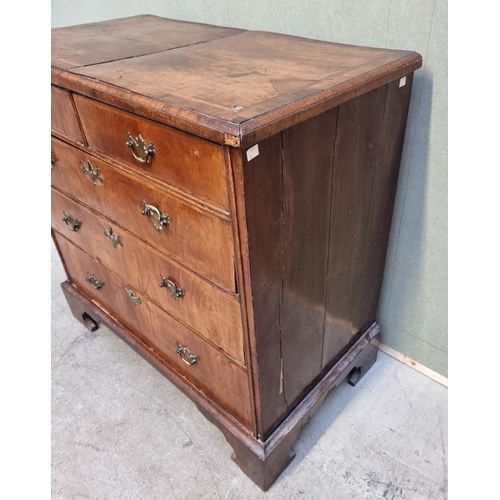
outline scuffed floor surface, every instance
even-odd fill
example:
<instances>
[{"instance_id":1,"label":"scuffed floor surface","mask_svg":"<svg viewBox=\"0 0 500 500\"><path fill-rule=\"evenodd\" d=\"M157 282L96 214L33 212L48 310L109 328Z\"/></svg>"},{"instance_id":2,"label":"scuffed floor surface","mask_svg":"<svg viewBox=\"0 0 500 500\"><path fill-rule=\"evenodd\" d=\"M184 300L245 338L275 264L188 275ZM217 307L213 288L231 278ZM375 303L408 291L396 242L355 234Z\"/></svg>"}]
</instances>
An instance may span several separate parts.
<instances>
[{"instance_id":1,"label":"scuffed floor surface","mask_svg":"<svg viewBox=\"0 0 500 500\"><path fill-rule=\"evenodd\" d=\"M328 499L345 500L368 499L396 500L447 499L447 389L383 353L379 353L379 360L355 388L343 384L327 398L318 412L303 430L295 446L296 458L266 494L248 479L230 459L232 450L218 430L206 421L187 398L121 340L103 326L93 335L72 317L58 284L66 278L58 257L54 250L52 268L52 500L75 500L98 499L106 500L259 499Z\"/></svg>"}]
</instances>

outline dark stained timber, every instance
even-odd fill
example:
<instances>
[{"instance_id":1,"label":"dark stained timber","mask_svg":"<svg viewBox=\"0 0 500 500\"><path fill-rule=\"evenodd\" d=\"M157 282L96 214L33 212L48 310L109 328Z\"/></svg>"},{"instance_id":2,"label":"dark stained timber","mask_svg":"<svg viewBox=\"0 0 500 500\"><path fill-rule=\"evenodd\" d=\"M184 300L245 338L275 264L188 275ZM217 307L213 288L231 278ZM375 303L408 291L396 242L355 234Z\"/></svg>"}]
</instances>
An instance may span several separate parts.
<instances>
[{"instance_id":1,"label":"dark stained timber","mask_svg":"<svg viewBox=\"0 0 500 500\"><path fill-rule=\"evenodd\" d=\"M317 411L327 394L346 379L354 387L375 361L380 330L376 320L414 73L423 63L416 52L345 45L284 35L171 20L153 16L133 17L58 29L52 31L52 114L51 131L52 235L69 279L61 285L73 315L96 335L101 324L107 325L193 400L202 413L221 430L234 451L233 460L261 489L267 490L293 458L292 447L304 424Z\"/></svg>"}]
</instances>

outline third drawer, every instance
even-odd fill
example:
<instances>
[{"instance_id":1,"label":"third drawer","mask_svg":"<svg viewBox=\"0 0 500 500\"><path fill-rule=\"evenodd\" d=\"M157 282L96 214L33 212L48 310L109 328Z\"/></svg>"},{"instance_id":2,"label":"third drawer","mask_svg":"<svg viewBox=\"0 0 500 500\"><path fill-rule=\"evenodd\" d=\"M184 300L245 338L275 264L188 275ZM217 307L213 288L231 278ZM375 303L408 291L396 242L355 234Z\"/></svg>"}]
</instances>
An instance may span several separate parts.
<instances>
[{"instance_id":1,"label":"third drawer","mask_svg":"<svg viewBox=\"0 0 500 500\"><path fill-rule=\"evenodd\" d=\"M78 203L52 187L52 224L55 230L63 234L70 240L143 293L147 295L166 311L180 319L214 344L219 347L241 364L244 364L242 323L240 305L237 297L222 290L187 270L122 228Z\"/></svg>"}]
</instances>

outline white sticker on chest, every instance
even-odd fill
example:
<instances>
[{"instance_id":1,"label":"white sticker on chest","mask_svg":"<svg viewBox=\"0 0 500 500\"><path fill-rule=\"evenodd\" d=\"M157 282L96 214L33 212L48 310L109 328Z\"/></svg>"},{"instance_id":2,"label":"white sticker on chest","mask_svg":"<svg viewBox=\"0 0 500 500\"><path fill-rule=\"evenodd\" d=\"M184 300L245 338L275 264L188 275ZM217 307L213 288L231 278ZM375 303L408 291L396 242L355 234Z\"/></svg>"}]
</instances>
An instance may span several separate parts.
<instances>
[{"instance_id":1,"label":"white sticker on chest","mask_svg":"<svg viewBox=\"0 0 500 500\"><path fill-rule=\"evenodd\" d=\"M247 157L247 161L250 161L259 155L259 151L258 144L257 144L252 147L248 149L246 153Z\"/></svg>"}]
</instances>

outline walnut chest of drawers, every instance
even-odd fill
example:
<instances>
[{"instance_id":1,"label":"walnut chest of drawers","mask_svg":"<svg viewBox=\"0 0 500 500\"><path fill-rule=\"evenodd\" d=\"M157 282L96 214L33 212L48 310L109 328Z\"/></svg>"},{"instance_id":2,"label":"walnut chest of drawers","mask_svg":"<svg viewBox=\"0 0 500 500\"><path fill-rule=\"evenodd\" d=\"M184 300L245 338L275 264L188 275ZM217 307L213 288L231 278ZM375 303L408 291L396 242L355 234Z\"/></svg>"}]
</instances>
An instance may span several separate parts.
<instances>
[{"instance_id":1,"label":"walnut chest of drawers","mask_svg":"<svg viewBox=\"0 0 500 500\"><path fill-rule=\"evenodd\" d=\"M224 434L234 450L234 460L259 487L267 489L291 460L291 448L303 424L314 413L330 390L347 378L353 386L377 358L374 341L380 330L375 320L381 286L414 71L423 64L419 53L349 46L282 35L182 22L151 16L142 16L52 30L52 234L69 278L62 285L73 315L93 332L103 322L177 385Z\"/></svg>"}]
</instances>

